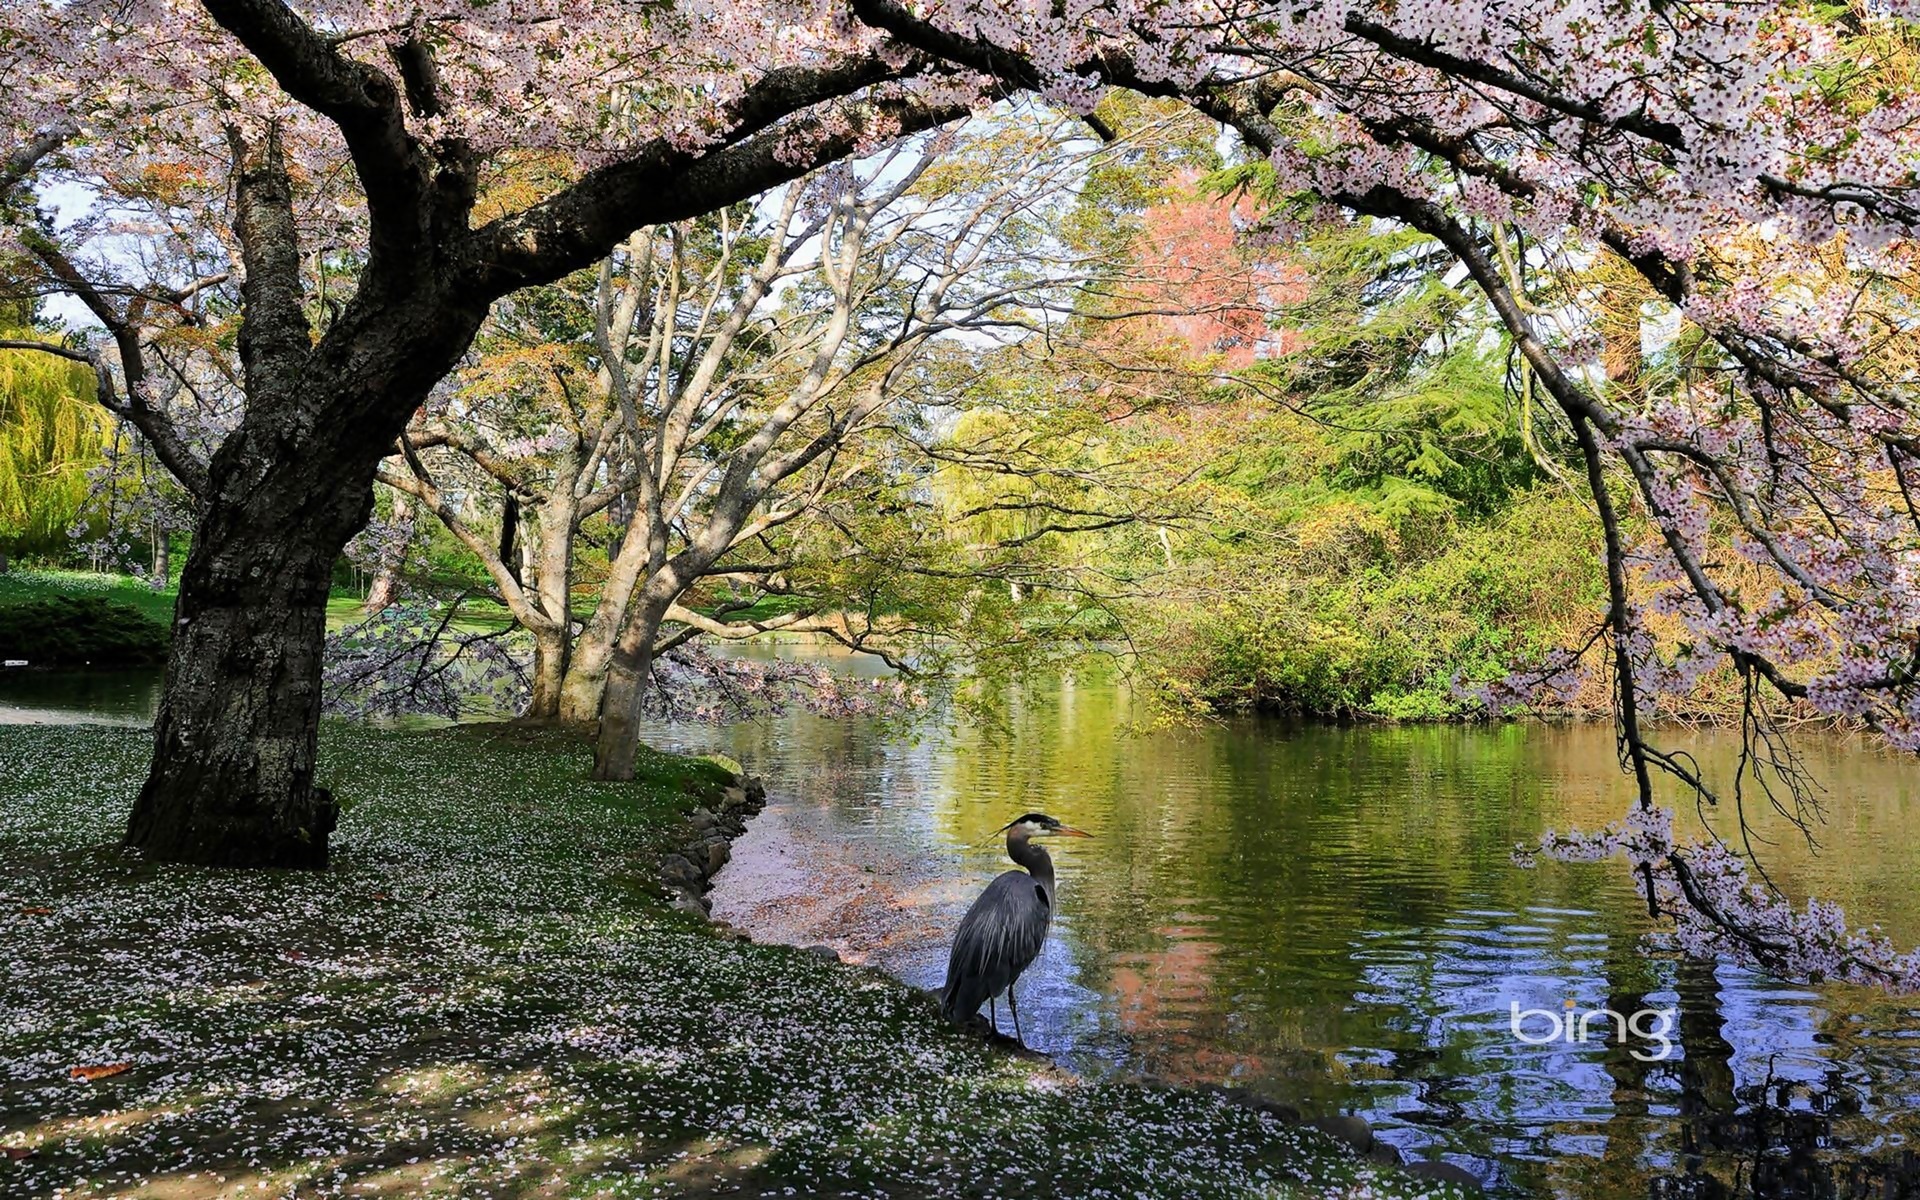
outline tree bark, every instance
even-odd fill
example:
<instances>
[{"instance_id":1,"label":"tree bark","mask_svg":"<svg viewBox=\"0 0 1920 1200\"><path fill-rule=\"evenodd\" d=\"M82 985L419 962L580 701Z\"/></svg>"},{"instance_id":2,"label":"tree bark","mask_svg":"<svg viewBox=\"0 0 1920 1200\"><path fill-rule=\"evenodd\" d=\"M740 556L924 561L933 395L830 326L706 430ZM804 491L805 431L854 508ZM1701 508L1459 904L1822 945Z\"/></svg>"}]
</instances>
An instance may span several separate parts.
<instances>
[{"instance_id":1,"label":"tree bark","mask_svg":"<svg viewBox=\"0 0 1920 1200\"><path fill-rule=\"evenodd\" d=\"M536 722L552 721L560 717L564 682L567 677L568 643L568 628L563 623L554 628L533 629L534 653L531 693L524 719Z\"/></svg>"},{"instance_id":2,"label":"tree bark","mask_svg":"<svg viewBox=\"0 0 1920 1200\"><path fill-rule=\"evenodd\" d=\"M503 501L498 556L506 571L516 583L523 583L524 577L521 567L518 534L520 507L518 499L509 491Z\"/></svg>"},{"instance_id":3,"label":"tree bark","mask_svg":"<svg viewBox=\"0 0 1920 1200\"><path fill-rule=\"evenodd\" d=\"M620 542L610 559L608 575L602 586L600 599L572 648L561 697L560 718L567 723L588 724L600 718L617 641L626 622L630 604L652 560L654 530L643 513L632 513Z\"/></svg>"},{"instance_id":4,"label":"tree bark","mask_svg":"<svg viewBox=\"0 0 1920 1200\"><path fill-rule=\"evenodd\" d=\"M372 500L369 485L360 487L357 498L322 503L308 521L286 511L288 497L312 494L286 485L296 467L281 463L260 473L280 486L222 491L201 517L182 577L162 700L154 725L154 762L129 819L126 843L159 860L210 865L324 867L337 809L330 793L315 782L317 730L321 704L321 662L331 568L347 538L365 519ZM261 442L245 438L240 459L252 458Z\"/></svg>"},{"instance_id":5,"label":"tree bark","mask_svg":"<svg viewBox=\"0 0 1920 1200\"><path fill-rule=\"evenodd\" d=\"M586 623L572 646L561 693L559 715L563 722L584 724L599 720L605 692L615 653L616 635L628 609L627 601L606 598L603 592L603 600ZM624 588L623 595L631 597L634 584L630 581L622 582L617 576L608 578L605 588Z\"/></svg>"},{"instance_id":6,"label":"tree bark","mask_svg":"<svg viewBox=\"0 0 1920 1200\"><path fill-rule=\"evenodd\" d=\"M302 355L304 377L271 362L268 370L250 366L247 415L215 453L181 584L150 772L129 821L125 843L158 860L205 865L323 867L338 808L315 778L327 598L333 563L371 515L377 466L429 390L471 342L486 309L429 292L394 294L350 311L327 340ZM248 359L264 340L257 300L240 349Z\"/></svg>"},{"instance_id":7,"label":"tree bark","mask_svg":"<svg viewBox=\"0 0 1920 1200\"><path fill-rule=\"evenodd\" d=\"M575 646L562 683L558 714L559 721L569 724L589 724L599 719L612 649L602 640L590 640L584 633Z\"/></svg>"},{"instance_id":8,"label":"tree bark","mask_svg":"<svg viewBox=\"0 0 1920 1200\"><path fill-rule=\"evenodd\" d=\"M368 617L383 611L394 602L398 595L399 571L406 552L404 543L388 554L382 556L364 601L363 610ZM396 527L409 528L411 523L413 502L405 493L394 492L393 497L393 523Z\"/></svg>"},{"instance_id":9,"label":"tree bark","mask_svg":"<svg viewBox=\"0 0 1920 1200\"><path fill-rule=\"evenodd\" d=\"M393 603L397 596L398 580L396 571L390 566L383 565L373 577L363 604L363 613L367 616L373 616L383 611Z\"/></svg>"},{"instance_id":10,"label":"tree bark","mask_svg":"<svg viewBox=\"0 0 1920 1200\"><path fill-rule=\"evenodd\" d=\"M152 577L162 585L169 581L171 565L169 536L166 530L156 522L153 528L152 543Z\"/></svg>"},{"instance_id":11,"label":"tree bark","mask_svg":"<svg viewBox=\"0 0 1920 1200\"><path fill-rule=\"evenodd\" d=\"M575 649L571 605L574 545L578 504L571 480L562 472L551 497L538 509L535 524L537 537L527 538L527 546L534 551L532 571L536 604L549 620L549 627L529 626L535 638L534 680L526 717L547 722L563 718L563 695Z\"/></svg>"},{"instance_id":12,"label":"tree bark","mask_svg":"<svg viewBox=\"0 0 1920 1200\"><path fill-rule=\"evenodd\" d=\"M629 619L613 651L605 679L593 776L597 780L627 781L633 778L637 754L643 694L653 666L653 646L672 598L650 582L647 593L630 612Z\"/></svg>"}]
</instances>

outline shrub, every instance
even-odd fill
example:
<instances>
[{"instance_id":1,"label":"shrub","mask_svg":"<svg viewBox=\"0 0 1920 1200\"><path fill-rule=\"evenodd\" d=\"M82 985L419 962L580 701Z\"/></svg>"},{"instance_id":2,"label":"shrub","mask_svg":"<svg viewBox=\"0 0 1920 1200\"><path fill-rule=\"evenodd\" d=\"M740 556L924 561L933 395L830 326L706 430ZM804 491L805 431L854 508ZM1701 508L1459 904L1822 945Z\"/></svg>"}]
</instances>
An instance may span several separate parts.
<instances>
[{"instance_id":1,"label":"shrub","mask_svg":"<svg viewBox=\"0 0 1920 1200\"><path fill-rule=\"evenodd\" d=\"M113 667L153 665L164 661L168 646L168 629L130 605L98 597L59 596L0 606L0 659L23 659L36 666L70 666L87 665Z\"/></svg>"},{"instance_id":2,"label":"shrub","mask_svg":"<svg viewBox=\"0 0 1920 1200\"><path fill-rule=\"evenodd\" d=\"M1147 615L1135 643L1143 649L1149 676L1180 706L1215 711L1263 710L1410 720L1445 718L1475 709L1456 694L1455 685L1488 682L1573 640L1605 610L1592 516L1563 493L1544 487L1528 492L1491 520L1452 523L1424 533L1410 557L1408 538L1383 539L1364 553L1366 523L1332 504L1296 526L1292 552L1259 559L1222 559L1196 589L1205 600L1163 603Z\"/></svg>"}]
</instances>

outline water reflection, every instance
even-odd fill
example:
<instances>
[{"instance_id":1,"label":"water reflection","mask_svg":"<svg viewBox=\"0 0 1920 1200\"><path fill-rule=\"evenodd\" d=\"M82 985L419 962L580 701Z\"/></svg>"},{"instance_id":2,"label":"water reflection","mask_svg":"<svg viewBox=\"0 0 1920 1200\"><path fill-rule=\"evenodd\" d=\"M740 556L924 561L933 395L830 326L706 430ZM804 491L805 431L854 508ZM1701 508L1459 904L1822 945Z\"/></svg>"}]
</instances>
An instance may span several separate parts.
<instances>
[{"instance_id":1,"label":"water reflection","mask_svg":"<svg viewBox=\"0 0 1920 1200\"><path fill-rule=\"evenodd\" d=\"M91 723L148 726L158 705L163 675L159 670L46 670L13 668L0 670L0 724L63 724L83 720Z\"/></svg>"},{"instance_id":2,"label":"water reflection","mask_svg":"<svg viewBox=\"0 0 1920 1200\"><path fill-rule=\"evenodd\" d=\"M1005 863L988 830L1033 807L1101 834L1058 847L1062 919L1022 988L1022 1020L1029 1039L1085 1069L1242 1083L1318 1112L1358 1111L1410 1155L1445 1155L1507 1193L1573 1197L1920 1196L1920 1009L1850 987L1793 987L1752 971L1643 953L1644 916L1617 865L1512 867L1510 848L1549 827L1609 822L1627 801L1605 728L1338 728L1251 724L1175 733L1128 734L1124 695L1086 679L1028 688L1010 699L1004 725L911 738L868 724L792 716L723 730L659 726L648 737L664 747L726 751L769 779L774 797L720 877L717 911L767 938L827 943L924 986L940 982L947 936L967 902ZM1910 762L1841 738L1811 741L1808 764L1830 785L1823 851L1815 856L1775 816L1759 814L1774 877L1796 894L1835 899L1908 945L1919 941L1920 785ZM1676 1053L1664 1062L1634 1057L1645 1042L1524 1045L1509 1032L1510 1004L1553 1010L1572 999L1579 1010L1674 1010ZM157 676L55 676L0 676L0 723L88 709L113 719L143 720L157 697ZM1732 748L1717 734L1684 739L1701 761L1724 765Z\"/></svg>"},{"instance_id":3,"label":"water reflection","mask_svg":"<svg viewBox=\"0 0 1920 1200\"><path fill-rule=\"evenodd\" d=\"M1003 728L962 730L912 741L869 727L795 717L724 731L657 728L656 741L722 749L769 776L776 801L721 875L717 912L768 937L830 944L924 986L940 982L946 936L979 887L1005 865L987 831L1031 807L1099 832L1100 840L1057 848L1062 896L1057 935L1021 990L1028 1039L1083 1067L1250 1085L1319 1112L1358 1111L1411 1156L1445 1155L1507 1192L1571 1197L1920 1194L1909 1141L1920 1128L1920 1010L1858 989L1790 987L1753 971L1646 954L1644 913L1616 864L1512 867L1510 849L1552 826L1605 824L1627 801L1605 728L1341 728L1256 725L1131 736L1118 691L1083 681L1024 691ZM1774 876L1796 894L1836 899L1908 944L1920 939L1920 902L1911 885L1920 850L1908 835L1920 789L1909 762L1841 738L1812 743L1808 758L1830 789L1823 851L1816 856L1770 813L1760 819ZM1558 1011L1571 999L1579 1010L1672 1010L1674 1052L1666 1062L1635 1059L1647 1042L1525 1045L1510 1034L1510 1004ZM1727 762L1730 745L1709 732L1682 739L1704 763Z\"/></svg>"}]
</instances>

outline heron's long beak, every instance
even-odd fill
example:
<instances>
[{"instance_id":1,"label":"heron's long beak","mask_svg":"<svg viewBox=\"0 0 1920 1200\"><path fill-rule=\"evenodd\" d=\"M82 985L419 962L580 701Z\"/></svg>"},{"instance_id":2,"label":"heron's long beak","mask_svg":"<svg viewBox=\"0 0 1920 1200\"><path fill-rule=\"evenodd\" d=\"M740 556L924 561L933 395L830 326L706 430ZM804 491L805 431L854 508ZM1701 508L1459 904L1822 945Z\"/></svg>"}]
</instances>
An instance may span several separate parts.
<instances>
[{"instance_id":1,"label":"heron's long beak","mask_svg":"<svg viewBox=\"0 0 1920 1200\"><path fill-rule=\"evenodd\" d=\"M1091 838L1095 835L1078 828L1062 825L1049 832L1059 835L1084 838Z\"/></svg>"}]
</instances>

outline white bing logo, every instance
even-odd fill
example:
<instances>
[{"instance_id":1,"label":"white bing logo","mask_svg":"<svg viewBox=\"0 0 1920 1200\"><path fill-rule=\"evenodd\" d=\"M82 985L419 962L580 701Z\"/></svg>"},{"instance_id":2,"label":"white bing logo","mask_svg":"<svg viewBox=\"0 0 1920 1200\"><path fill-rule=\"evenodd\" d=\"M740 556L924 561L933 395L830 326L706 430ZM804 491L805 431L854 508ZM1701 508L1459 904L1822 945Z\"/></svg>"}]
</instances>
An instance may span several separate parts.
<instances>
[{"instance_id":1,"label":"white bing logo","mask_svg":"<svg viewBox=\"0 0 1920 1200\"><path fill-rule=\"evenodd\" d=\"M1664 1061L1670 1057L1674 1048L1671 1038L1675 1014L1673 1009L1638 1009L1628 1015L1605 1007L1578 1012L1575 1000L1567 999L1560 1012L1544 1009L1522 1009L1518 1001L1510 1001L1510 1030L1516 1039L1527 1045L1586 1044L1595 1039L1595 1025L1599 1026L1598 1040L1624 1045L1631 1037L1657 1045L1658 1050L1644 1051L1637 1048L1630 1051L1631 1057L1640 1062Z\"/></svg>"}]
</instances>

